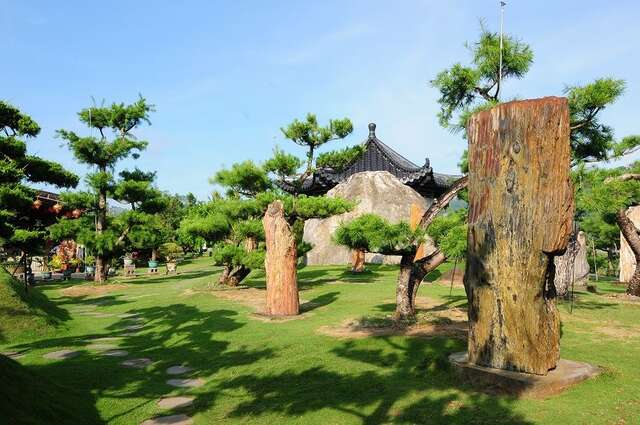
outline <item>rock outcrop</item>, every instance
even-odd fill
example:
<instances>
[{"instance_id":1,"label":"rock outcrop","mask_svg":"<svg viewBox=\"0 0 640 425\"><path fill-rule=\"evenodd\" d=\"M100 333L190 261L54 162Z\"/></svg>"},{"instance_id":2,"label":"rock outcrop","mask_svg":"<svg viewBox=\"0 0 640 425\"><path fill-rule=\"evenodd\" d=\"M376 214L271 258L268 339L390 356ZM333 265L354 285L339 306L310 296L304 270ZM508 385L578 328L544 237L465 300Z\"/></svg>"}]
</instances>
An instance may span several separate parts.
<instances>
[{"instance_id":1,"label":"rock outcrop","mask_svg":"<svg viewBox=\"0 0 640 425\"><path fill-rule=\"evenodd\" d=\"M634 273L636 266L636 259L623 234L621 232L620 237L620 263L619 282L629 282ZM632 206L627 211L627 215L637 228L640 228L640 206Z\"/></svg>"},{"instance_id":2,"label":"rock outcrop","mask_svg":"<svg viewBox=\"0 0 640 425\"><path fill-rule=\"evenodd\" d=\"M315 219L307 220L304 229L304 240L312 244L314 248L306 254L307 265L339 265L351 263L352 255L349 249L335 244L332 240L333 235L338 226L343 222L351 220L365 213L373 213L385 218L391 222L409 221L411 205L415 204L425 210L429 206L430 200L424 198L417 192L404 184L389 172L382 171L356 173L335 187L327 193L327 197L339 197L356 202L356 207L350 212L324 219ZM367 253L365 260L369 263L398 264L401 257Z\"/></svg>"}]
</instances>

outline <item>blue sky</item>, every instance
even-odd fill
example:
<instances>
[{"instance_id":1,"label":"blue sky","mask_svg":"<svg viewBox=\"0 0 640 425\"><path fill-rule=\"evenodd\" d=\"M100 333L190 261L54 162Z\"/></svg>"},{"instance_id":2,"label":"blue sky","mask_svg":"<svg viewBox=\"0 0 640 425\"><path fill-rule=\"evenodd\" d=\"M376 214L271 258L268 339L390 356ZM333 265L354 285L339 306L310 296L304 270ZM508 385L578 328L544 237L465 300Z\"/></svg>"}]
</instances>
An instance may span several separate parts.
<instances>
[{"instance_id":1,"label":"blue sky","mask_svg":"<svg viewBox=\"0 0 640 425\"><path fill-rule=\"evenodd\" d=\"M207 180L219 168L245 159L266 160L275 145L302 154L293 143L284 140L278 128L309 112L317 113L321 122L338 117L350 117L356 129L346 141L329 143L327 150L361 142L367 134L367 122L377 122L379 138L419 165L428 157L437 172L454 172L465 143L459 134L451 134L437 124L437 93L428 83L441 69L470 58L463 43L477 39L481 17L491 29L498 29L498 1L223 1L110 1L106 2L66 1L0 1L0 34L3 62L0 72L0 97L23 109L41 124L42 134L30 144L30 151L60 162L83 176L87 168L74 163L69 152L54 135L56 129L63 128L89 134L77 121L76 111L91 104L91 99L130 102L141 93L157 106L150 126L136 132L151 144L136 163L140 168L158 170L158 187L176 193L192 192L204 200L213 188ZM640 4L633 1L519 1L508 1L505 17L505 30L532 45L536 62L524 80L506 83L504 97L537 97L560 94L565 84L582 84L605 75L627 80L626 96L602 114L604 120L614 127L618 136L640 132L638 101L640 97Z\"/></svg>"}]
</instances>

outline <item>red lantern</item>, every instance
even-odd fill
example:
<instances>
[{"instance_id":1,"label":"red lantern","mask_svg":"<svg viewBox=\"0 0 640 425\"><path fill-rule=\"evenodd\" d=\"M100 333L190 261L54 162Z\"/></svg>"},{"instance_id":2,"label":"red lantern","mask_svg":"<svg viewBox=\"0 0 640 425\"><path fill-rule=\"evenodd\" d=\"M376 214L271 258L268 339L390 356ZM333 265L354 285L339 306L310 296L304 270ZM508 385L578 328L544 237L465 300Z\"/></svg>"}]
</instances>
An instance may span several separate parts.
<instances>
[{"instance_id":1,"label":"red lantern","mask_svg":"<svg viewBox=\"0 0 640 425\"><path fill-rule=\"evenodd\" d=\"M57 203L53 206L53 210L54 210L56 214L60 213L63 207L62 204L58 203Z\"/></svg>"},{"instance_id":2,"label":"red lantern","mask_svg":"<svg viewBox=\"0 0 640 425\"><path fill-rule=\"evenodd\" d=\"M42 205L42 201L40 199L36 199L33 203L34 210L35 209L40 209L40 208Z\"/></svg>"},{"instance_id":3,"label":"red lantern","mask_svg":"<svg viewBox=\"0 0 640 425\"><path fill-rule=\"evenodd\" d=\"M73 218L77 218L80 217L81 213L81 210L79 209L74 209L72 212L72 214Z\"/></svg>"}]
</instances>

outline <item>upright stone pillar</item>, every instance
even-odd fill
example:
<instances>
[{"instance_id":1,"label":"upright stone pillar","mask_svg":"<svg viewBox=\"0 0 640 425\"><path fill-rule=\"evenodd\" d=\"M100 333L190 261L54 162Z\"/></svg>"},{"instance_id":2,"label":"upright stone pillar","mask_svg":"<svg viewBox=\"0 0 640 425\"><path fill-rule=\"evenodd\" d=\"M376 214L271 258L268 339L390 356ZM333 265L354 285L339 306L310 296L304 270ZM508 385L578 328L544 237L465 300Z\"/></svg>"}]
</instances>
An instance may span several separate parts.
<instances>
[{"instance_id":1,"label":"upright stone pillar","mask_svg":"<svg viewBox=\"0 0 640 425\"><path fill-rule=\"evenodd\" d=\"M469 217L468 248L465 283L469 304L469 331L468 347L469 361L478 365L543 375L556 366L559 359L560 325L552 288L554 276L553 259L565 250L571 232L574 208L572 188L569 177L570 156L568 103L565 98L550 97L541 99L509 102L471 116L468 127L469 155Z\"/></svg>"},{"instance_id":2,"label":"upright stone pillar","mask_svg":"<svg viewBox=\"0 0 640 425\"><path fill-rule=\"evenodd\" d=\"M636 259L623 234L620 232L620 238L619 281L622 282L628 283L635 272L636 264ZM629 218L637 228L640 228L640 206L633 206L628 209L626 213Z\"/></svg>"},{"instance_id":3,"label":"upright stone pillar","mask_svg":"<svg viewBox=\"0 0 640 425\"><path fill-rule=\"evenodd\" d=\"M282 201L276 200L269 205L263 219L263 223L265 234L266 249L265 264L267 297L265 314L278 316L295 315L299 314L299 301L296 264L297 260L297 251L295 237L289 225L284 216L284 209Z\"/></svg>"},{"instance_id":4,"label":"upright stone pillar","mask_svg":"<svg viewBox=\"0 0 640 425\"><path fill-rule=\"evenodd\" d=\"M422 206L412 202L410 210L410 219L409 223L412 230L415 230L418 226L425 212L425 210ZM426 253L426 248L424 242L418 246L414 260L417 261L425 257Z\"/></svg>"}]
</instances>

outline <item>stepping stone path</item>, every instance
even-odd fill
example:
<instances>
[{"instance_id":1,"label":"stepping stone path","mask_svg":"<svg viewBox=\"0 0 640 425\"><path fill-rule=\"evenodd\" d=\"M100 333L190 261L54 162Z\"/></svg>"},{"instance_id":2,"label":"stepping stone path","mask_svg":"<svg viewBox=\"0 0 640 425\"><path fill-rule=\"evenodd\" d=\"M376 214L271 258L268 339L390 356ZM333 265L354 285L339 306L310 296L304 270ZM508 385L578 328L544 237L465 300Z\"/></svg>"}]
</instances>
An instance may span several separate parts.
<instances>
[{"instance_id":1,"label":"stepping stone path","mask_svg":"<svg viewBox=\"0 0 640 425\"><path fill-rule=\"evenodd\" d=\"M124 329L129 330L136 330L141 329L145 326L142 324L137 324L135 325L130 325L125 327Z\"/></svg>"},{"instance_id":2,"label":"stepping stone path","mask_svg":"<svg viewBox=\"0 0 640 425\"><path fill-rule=\"evenodd\" d=\"M190 425L194 422L191 418L183 414L175 415L159 417L152 419L147 420L141 423L141 425Z\"/></svg>"},{"instance_id":3,"label":"stepping stone path","mask_svg":"<svg viewBox=\"0 0 640 425\"><path fill-rule=\"evenodd\" d=\"M89 316L90 315L97 318L104 318L113 317L114 315L115 314L105 313L96 312L92 313L89 313Z\"/></svg>"},{"instance_id":4,"label":"stepping stone path","mask_svg":"<svg viewBox=\"0 0 640 425\"><path fill-rule=\"evenodd\" d=\"M167 397L160 399L157 403L158 406L164 409L173 409L185 407L189 406L194 402L194 397L180 396L174 397Z\"/></svg>"},{"instance_id":5,"label":"stepping stone path","mask_svg":"<svg viewBox=\"0 0 640 425\"><path fill-rule=\"evenodd\" d=\"M21 351L23 352L17 351L13 351L15 352L10 352L0 353L3 355L12 359L18 359L23 357L26 355L26 351Z\"/></svg>"},{"instance_id":6,"label":"stepping stone path","mask_svg":"<svg viewBox=\"0 0 640 425\"><path fill-rule=\"evenodd\" d=\"M80 352L79 351L69 350L60 350L58 351L57 351L46 353L43 357L47 359L51 359L58 360L66 359L74 357L80 354Z\"/></svg>"},{"instance_id":7,"label":"stepping stone path","mask_svg":"<svg viewBox=\"0 0 640 425\"><path fill-rule=\"evenodd\" d=\"M166 371L167 374L172 375L178 375L186 373L193 371L193 369L189 367L178 365L180 366L175 366L169 367Z\"/></svg>"},{"instance_id":8,"label":"stepping stone path","mask_svg":"<svg viewBox=\"0 0 640 425\"><path fill-rule=\"evenodd\" d=\"M175 387L188 388L194 388L201 387L206 382L200 378L196 378L194 379L171 379L166 381L167 384Z\"/></svg>"},{"instance_id":9,"label":"stepping stone path","mask_svg":"<svg viewBox=\"0 0 640 425\"><path fill-rule=\"evenodd\" d=\"M100 337L91 339L88 341L95 342L103 342L119 340L122 338L118 336L114 336L112 337Z\"/></svg>"},{"instance_id":10,"label":"stepping stone path","mask_svg":"<svg viewBox=\"0 0 640 425\"><path fill-rule=\"evenodd\" d=\"M93 350L101 351L105 350L109 350L117 348L117 345L112 344L94 343L87 346L88 349Z\"/></svg>"},{"instance_id":11,"label":"stepping stone path","mask_svg":"<svg viewBox=\"0 0 640 425\"><path fill-rule=\"evenodd\" d=\"M148 358L138 358L136 359L132 359L126 360L120 364L122 365L122 366L130 368L143 368L151 364L152 360Z\"/></svg>"},{"instance_id":12,"label":"stepping stone path","mask_svg":"<svg viewBox=\"0 0 640 425\"><path fill-rule=\"evenodd\" d=\"M117 345L109 344L110 341L118 341L124 336L135 336L139 333L135 331L144 328L144 320L139 313L123 313L118 315L93 311L96 305L102 305L108 303L104 301L96 301L95 305L83 306L73 310L74 314L102 318L117 316L117 317L135 323L124 327L128 332L118 336L90 338L86 340L91 343L86 347L91 350L100 351L102 355L116 357L123 357L129 354L126 350L116 349ZM184 414L177 414L149 419L144 421L140 425L192 425L193 419ZM162 409L177 409L191 406L195 398L190 396L171 396L164 397L157 401L157 406ZM199 377L190 379L170 379L165 382L171 386L183 388L196 388L204 385L205 381ZM142 369L152 364L152 360L148 358L135 358L126 360L120 363L121 367ZM77 356L81 352L69 350L60 350L45 354L44 357L50 359L64 359ZM193 368L182 365L170 366L165 372L169 375L179 375L193 372ZM17 352L7 353L12 356L21 356L24 354ZM131 297L131 299L152 295L148 294L143 296Z\"/></svg>"},{"instance_id":13,"label":"stepping stone path","mask_svg":"<svg viewBox=\"0 0 640 425\"><path fill-rule=\"evenodd\" d=\"M129 353L127 351L123 350L109 350L102 353L103 355L115 357L120 357L127 356Z\"/></svg>"}]
</instances>

